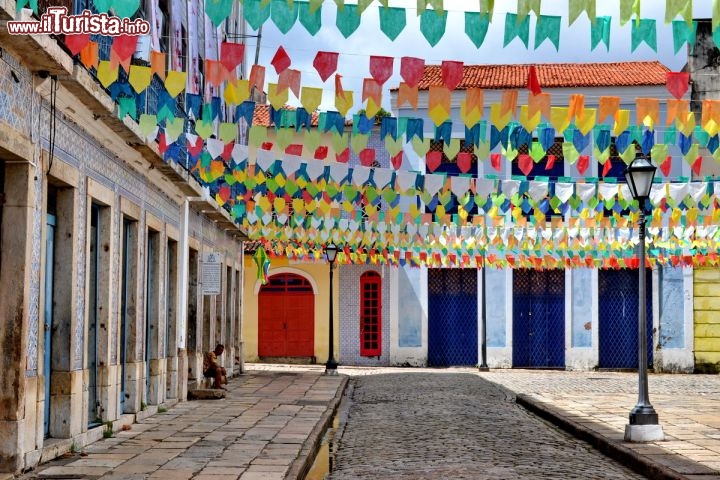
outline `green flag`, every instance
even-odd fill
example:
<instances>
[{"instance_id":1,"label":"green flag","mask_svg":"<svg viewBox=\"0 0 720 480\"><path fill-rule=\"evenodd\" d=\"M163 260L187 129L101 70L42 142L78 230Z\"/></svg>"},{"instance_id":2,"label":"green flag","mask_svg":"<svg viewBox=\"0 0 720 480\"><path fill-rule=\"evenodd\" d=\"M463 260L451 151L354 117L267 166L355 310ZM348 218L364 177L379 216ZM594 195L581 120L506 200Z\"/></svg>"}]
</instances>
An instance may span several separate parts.
<instances>
[{"instance_id":1,"label":"green flag","mask_svg":"<svg viewBox=\"0 0 720 480\"><path fill-rule=\"evenodd\" d=\"M465 32L477 48L481 47L486 36L491 18L489 14L473 12L465 12Z\"/></svg>"},{"instance_id":2,"label":"green flag","mask_svg":"<svg viewBox=\"0 0 720 480\"><path fill-rule=\"evenodd\" d=\"M516 38L520 38L527 49L529 40L529 16L526 16L524 20L520 22L516 14L508 13L506 15L504 42L504 48Z\"/></svg>"},{"instance_id":3,"label":"green flag","mask_svg":"<svg viewBox=\"0 0 720 480\"><path fill-rule=\"evenodd\" d=\"M440 13L437 11L431 11L427 10L421 14L421 25L420 29L424 36L431 46L435 46L445 33L447 18L447 10Z\"/></svg>"},{"instance_id":4,"label":"green flag","mask_svg":"<svg viewBox=\"0 0 720 480\"><path fill-rule=\"evenodd\" d=\"M312 3L296 1L295 1L298 6L299 21L312 36L316 35L321 27L321 14L322 12L320 8L313 10Z\"/></svg>"},{"instance_id":5,"label":"green flag","mask_svg":"<svg viewBox=\"0 0 720 480\"><path fill-rule=\"evenodd\" d=\"M258 30L262 24L270 17L270 5L268 4L264 6L261 3L262 0L243 0L243 9L242 9L244 17L247 22L253 30Z\"/></svg>"},{"instance_id":6,"label":"green flag","mask_svg":"<svg viewBox=\"0 0 720 480\"><path fill-rule=\"evenodd\" d=\"M535 50L548 38L558 51L559 49L559 43L561 24L561 16L547 16L543 15L538 17L535 35Z\"/></svg>"},{"instance_id":7,"label":"green flag","mask_svg":"<svg viewBox=\"0 0 720 480\"><path fill-rule=\"evenodd\" d=\"M640 22L633 22L632 27L632 32L631 36L632 40L632 44L631 51L634 52L639 45L644 42L654 50L652 51L657 51L657 44L656 23L656 19L640 19Z\"/></svg>"},{"instance_id":8,"label":"green flag","mask_svg":"<svg viewBox=\"0 0 720 480\"><path fill-rule=\"evenodd\" d=\"M214 27L218 27L231 13L233 5L233 0L206 0L205 5L205 12L211 21ZM116 0L116 3L123 3L123 0Z\"/></svg>"},{"instance_id":9,"label":"green flag","mask_svg":"<svg viewBox=\"0 0 720 480\"><path fill-rule=\"evenodd\" d=\"M271 19L281 33L286 34L296 22L298 15L298 4L289 5L287 0L272 0L271 7Z\"/></svg>"},{"instance_id":10,"label":"green flag","mask_svg":"<svg viewBox=\"0 0 720 480\"><path fill-rule=\"evenodd\" d=\"M406 26L406 11L404 8L388 7L383 7L379 7L380 27L381 30L389 39L394 41Z\"/></svg>"},{"instance_id":11,"label":"green flag","mask_svg":"<svg viewBox=\"0 0 720 480\"><path fill-rule=\"evenodd\" d=\"M674 20L672 22L674 49L676 55L686 42L689 46L691 55L694 51L697 27L697 22L693 22L689 25L683 20Z\"/></svg>"},{"instance_id":12,"label":"green flag","mask_svg":"<svg viewBox=\"0 0 720 480\"><path fill-rule=\"evenodd\" d=\"M601 41L605 44L607 49L609 50L611 23L611 17L605 16L597 17L595 23L591 25L591 50L594 50Z\"/></svg>"},{"instance_id":13,"label":"green flag","mask_svg":"<svg viewBox=\"0 0 720 480\"><path fill-rule=\"evenodd\" d=\"M357 5L345 5L343 9L337 8L336 25L343 36L347 38L354 33L359 26L361 17L357 10Z\"/></svg>"}]
</instances>

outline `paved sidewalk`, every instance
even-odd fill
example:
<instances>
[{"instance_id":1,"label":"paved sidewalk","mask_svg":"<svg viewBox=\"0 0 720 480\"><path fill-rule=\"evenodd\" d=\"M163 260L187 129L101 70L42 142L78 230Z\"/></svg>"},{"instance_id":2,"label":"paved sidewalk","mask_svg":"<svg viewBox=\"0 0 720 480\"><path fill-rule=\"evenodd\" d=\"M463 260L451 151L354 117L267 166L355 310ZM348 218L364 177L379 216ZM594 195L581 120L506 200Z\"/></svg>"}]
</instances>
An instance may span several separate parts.
<instances>
[{"instance_id":1,"label":"paved sidewalk","mask_svg":"<svg viewBox=\"0 0 720 480\"><path fill-rule=\"evenodd\" d=\"M593 444L597 448L623 463L642 470L652 479L669 478L720 479L720 375L688 375L650 374L649 379L650 401L658 413L666 437L666 441L641 444L623 442L624 430L630 411L637 402L638 380L637 373L495 370L485 373L477 373L483 378L501 385L515 394L520 404Z\"/></svg>"},{"instance_id":2,"label":"paved sidewalk","mask_svg":"<svg viewBox=\"0 0 720 480\"><path fill-rule=\"evenodd\" d=\"M322 376L322 369L271 371L256 370L251 366L244 374L229 381L227 399L180 402L164 413L159 413L131 426L130 430L116 433L113 438L105 439L88 446L81 453L47 463L19 478L82 478L127 479L266 480L297 478L299 473L310 466L315 449L338 403L347 379L343 376Z\"/></svg>"}]
</instances>

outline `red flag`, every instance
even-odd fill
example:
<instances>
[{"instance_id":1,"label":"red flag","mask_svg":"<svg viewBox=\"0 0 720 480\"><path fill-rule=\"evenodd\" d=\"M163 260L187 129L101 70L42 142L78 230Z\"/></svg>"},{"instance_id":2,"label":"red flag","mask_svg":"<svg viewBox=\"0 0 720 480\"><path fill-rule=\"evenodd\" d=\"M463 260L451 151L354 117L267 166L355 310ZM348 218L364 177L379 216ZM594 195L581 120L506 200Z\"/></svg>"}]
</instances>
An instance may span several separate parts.
<instances>
[{"instance_id":1,"label":"red flag","mask_svg":"<svg viewBox=\"0 0 720 480\"><path fill-rule=\"evenodd\" d=\"M442 152L436 151L431 151L426 154L426 164L427 168L430 172L434 172L439 166L441 162L442 158Z\"/></svg>"},{"instance_id":2,"label":"red flag","mask_svg":"<svg viewBox=\"0 0 720 480\"><path fill-rule=\"evenodd\" d=\"M117 54L117 56L121 63L127 59L129 59L136 50L137 43L139 37L135 35L120 35L113 38L113 42L111 50Z\"/></svg>"},{"instance_id":3,"label":"red flag","mask_svg":"<svg viewBox=\"0 0 720 480\"><path fill-rule=\"evenodd\" d=\"M276 73L279 74L286 70L291 65L291 61L287 53L281 45L276 52L272 60L271 59L271 64L275 67Z\"/></svg>"},{"instance_id":4,"label":"red flag","mask_svg":"<svg viewBox=\"0 0 720 480\"><path fill-rule=\"evenodd\" d=\"M389 79L393 72L393 67L394 57L380 56L371 56L370 59L369 70L372 77L379 85L382 85Z\"/></svg>"},{"instance_id":5,"label":"red flag","mask_svg":"<svg viewBox=\"0 0 720 480\"><path fill-rule=\"evenodd\" d=\"M371 148L365 148L359 153L359 157L362 165L367 167L371 167L375 160L375 149Z\"/></svg>"},{"instance_id":6,"label":"red flag","mask_svg":"<svg viewBox=\"0 0 720 480\"><path fill-rule=\"evenodd\" d=\"M533 168L533 160L531 156L527 154L519 154L518 157L518 166L525 176L529 175Z\"/></svg>"},{"instance_id":7,"label":"red flag","mask_svg":"<svg viewBox=\"0 0 720 480\"><path fill-rule=\"evenodd\" d=\"M90 41L90 34L75 34L71 35L69 34L65 36L65 43L69 50L72 56L77 55Z\"/></svg>"},{"instance_id":8,"label":"red flag","mask_svg":"<svg viewBox=\"0 0 720 480\"><path fill-rule=\"evenodd\" d=\"M303 146L302 144L292 144L287 147L286 146L285 153L289 155L302 156Z\"/></svg>"},{"instance_id":9,"label":"red flag","mask_svg":"<svg viewBox=\"0 0 720 480\"><path fill-rule=\"evenodd\" d=\"M580 175L584 175L587 170L589 166L589 156L585 155L583 155L579 157L577 164L577 169L580 174Z\"/></svg>"},{"instance_id":10,"label":"red flag","mask_svg":"<svg viewBox=\"0 0 720 480\"><path fill-rule=\"evenodd\" d=\"M552 170L556 159L555 155L550 154L548 155L547 156L545 170Z\"/></svg>"},{"instance_id":11,"label":"red flag","mask_svg":"<svg viewBox=\"0 0 720 480\"><path fill-rule=\"evenodd\" d=\"M326 146L319 146L316 150L314 154L314 159L321 160L323 160L327 158L328 152L328 147Z\"/></svg>"},{"instance_id":12,"label":"red flag","mask_svg":"<svg viewBox=\"0 0 720 480\"><path fill-rule=\"evenodd\" d=\"M329 52L319 51L316 56L313 62L314 67L324 82L337 70L338 56L338 52Z\"/></svg>"},{"instance_id":13,"label":"red flag","mask_svg":"<svg viewBox=\"0 0 720 480\"><path fill-rule=\"evenodd\" d=\"M665 177L669 176L671 170L672 162L672 158L671 156L667 156L665 160L660 164L660 169L662 173Z\"/></svg>"},{"instance_id":14,"label":"red flag","mask_svg":"<svg viewBox=\"0 0 720 480\"><path fill-rule=\"evenodd\" d=\"M501 154L499 153L492 153L490 156L491 165L495 170L500 171L501 169Z\"/></svg>"},{"instance_id":15,"label":"red flag","mask_svg":"<svg viewBox=\"0 0 720 480\"><path fill-rule=\"evenodd\" d=\"M228 71L233 71L242 61L244 57L244 53L245 45L241 43L222 42L220 48L220 61L225 66Z\"/></svg>"},{"instance_id":16,"label":"red flag","mask_svg":"<svg viewBox=\"0 0 720 480\"><path fill-rule=\"evenodd\" d=\"M444 85L450 90L456 89L463 79L463 62L453 61L442 61L442 80Z\"/></svg>"},{"instance_id":17,"label":"red flag","mask_svg":"<svg viewBox=\"0 0 720 480\"><path fill-rule=\"evenodd\" d=\"M603 166L602 175L603 177L607 176L610 171L612 167L612 163L610 158L608 158Z\"/></svg>"},{"instance_id":18,"label":"red flag","mask_svg":"<svg viewBox=\"0 0 720 480\"><path fill-rule=\"evenodd\" d=\"M348 163L350 156L350 150L351 149L347 148L342 152L336 155L336 161L340 163Z\"/></svg>"},{"instance_id":19,"label":"red flag","mask_svg":"<svg viewBox=\"0 0 720 480\"><path fill-rule=\"evenodd\" d=\"M667 72L666 77L666 87L671 94L677 99L681 99L685 94L689 88L690 74L687 72Z\"/></svg>"},{"instance_id":20,"label":"red flag","mask_svg":"<svg viewBox=\"0 0 720 480\"><path fill-rule=\"evenodd\" d=\"M692 166L692 171L695 175L699 176L702 168L702 160L703 160L702 156L699 156L694 162Z\"/></svg>"},{"instance_id":21,"label":"red flag","mask_svg":"<svg viewBox=\"0 0 720 480\"><path fill-rule=\"evenodd\" d=\"M531 91L533 95L538 95L542 92L538 78L536 69L534 65L530 65L529 68L527 83L527 89Z\"/></svg>"},{"instance_id":22,"label":"red flag","mask_svg":"<svg viewBox=\"0 0 720 480\"><path fill-rule=\"evenodd\" d=\"M422 59L411 57L401 57L401 63L400 74L406 84L411 87L417 86L423 75L425 64L424 58Z\"/></svg>"},{"instance_id":23,"label":"red flag","mask_svg":"<svg viewBox=\"0 0 720 480\"><path fill-rule=\"evenodd\" d=\"M391 162L393 166L396 170L399 170L402 164L403 157L403 153L401 150L399 153L394 156L391 157Z\"/></svg>"},{"instance_id":24,"label":"red flag","mask_svg":"<svg viewBox=\"0 0 720 480\"><path fill-rule=\"evenodd\" d=\"M457 156L457 165L462 173L468 173L472 166L472 157L470 153L466 152L460 152Z\"/></svg>"}]
</instances>

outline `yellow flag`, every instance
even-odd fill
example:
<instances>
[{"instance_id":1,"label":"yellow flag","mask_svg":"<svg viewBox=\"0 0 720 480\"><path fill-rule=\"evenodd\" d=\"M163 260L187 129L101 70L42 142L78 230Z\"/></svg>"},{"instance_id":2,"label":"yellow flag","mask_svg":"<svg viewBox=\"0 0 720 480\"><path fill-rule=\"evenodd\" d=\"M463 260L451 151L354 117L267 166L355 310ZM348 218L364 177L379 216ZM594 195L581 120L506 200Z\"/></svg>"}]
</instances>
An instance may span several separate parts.
<instances>
[{"instance_id":1,"label":"yellow flag","mask_svg":"<svg viewBox=\"0 0 720 480\"><path fill-rule=\"evenodd\" d=\"M566 107L552 107L551 110L550 122L557 132L564 132L568 127L570 123L568 115L570 110Z\"/></svg>"},{"instance_id":2,"label":"yellow flag","mask_svg":"<svg viewBox=\"0 0 720 480\"><path fill-rule=\"evenodd\" d=\"M150 84L152 77L152 72L150 67L143 66L137 65L131 65L129 73L129 83L137 93L142 93Z\"/></svg>"},{"instance_id":3,"label":"yellow flag","mask_svg":"<svg viewBox=\"0 0 720 480\"><path fill-rule=\"evenodd\" d=\"M594 127L596 123L596 108L584 108L582 118L578 117L577 122L577 127L583 135L587 135Z\"/></svg>"},{"instance_id":4,"label":"yellow flag","mask_svg":"<svg viewBox=\"0 0 720 480\"><path fill-rule=\"evenodd\" d=\"M354 97L353 91L346 90L341 94L336 94L335 102L335 106L339 113L344 117L346 116L350 108L353 106L354 102L353 95Z\"/></svg>"},{"instance_id":5,"label":"yellow flag","mask_svg":"<svg viewBox=\"0 0 720 480\"><path fill-rule=\"evenodd\" d=\"M482 112L476 107L469 107L471 111L467 112L468 108L466 101L462 101L460 108L460 116L463 122L467 128L471 128L480 121L482 116Z\"/></svg>"},{"instance_id":6,"label":"yellow flag","mask_svg":"<svg viewBox=\"0 0 720 480\"><path fill-rule=\"evenodd\" d=\"M312 112L316 110L319 106L322 100L322 88L309 87L303 86L301 92L301 103L304 109L308 112Z\"/></svg>"},{"instance_id":7,"label":"yellow flag","mask_svg":"<svg viewBox=\"0 0 720 480\"><path fill-rule=\"evenodd\" d=\"M491 124L495 126L498 130L502 130L510 121L512 117L512 112L502 113L502 108L500 104L492 104L490 110L490 116Z\"/></svg>"},{"instance_id":8,"label":"yellow flag","mask_svg":"<svg viewBox=\"0 0 720 480\"><path fill-rule=\"evenodd\" d=\"M109 86L117 80L118 76L118 65L113 69L111 66L109 61L101 60L98 65L97 74L98 79L105 88L109 88Z\"/></svg>"},{"instance_id":9,"label":"yellow flag","mask_svg":"<svg viewBox=\"0 0 720 480\"><path fill-rule=\"evenodd\" d=\"M445 110L443 106L438 104L429 110L428 114L430 118L436 126L440 126L444 122L450 118L449 112ZM369 99L368 104L370 103L371 99Z\"/></svg>"},{"instance_id":10,"label":"yellow flag","mask_svg":"<svg viewBox=\"0 0 720 480\"><path fill-rule=\"evenodd\" d=\"M249 98L249 82L246 78L241 80L227 81L224 95L225 101L230 104L238 105L240 104Z\"/></svg>"},{"instance_id":11,"label":"yellow flag","mask_svg":"<svg viewBox=\"0 0 720 480\"><path fill-rule=\"evenodd\" d=\"M288 94L289 90L286 88L278 91L278 85L273 83L268 83L268 100L275 110L279 110L288 103Z\"/></svg>"},{"instance_id":12,"label":"yellow flag","mask_svg":"<svg viewBox=\"0 0 720 480\"><path fill-rule=\"evenodd\" d=\"M366 113L366 117L370 118L374 117L380 110L380 105L376 104L375 100L372 98L370 96L367 100Z\"/></svg>"},{"instance_id":13,"label":"yellow flag","mask_svg":"<svg viewBox=\"0 0 720 480\"><path fill-rule=\"evenodd\" d=\"M689 111L687 114L684 121L678 118L678 128L685 136L689 136L694 130L696 125L696 121L694 112Z\"/></svg>"},{"instance_id":14,"label":"yellow flag","mask_svg":"<svg viewBox=\"0 0 720 480\"><path fill-rule=\"evenodd\" d=\"M165 85L166 89L170 95L174 98L178 95L185 89L186 83L186 79L187 73L185 72L170 70L167 74L165 81Z\"/></svg>"},{"instance_id":15,"label":"yellow flag","mask_svg":"<svg viewBox=\"0 0 720 480\"><path fill-rule=\"evenodd\" d=\"M541 113L538 109L531 118L530 115L530 110L529 106L525 105L520 105L520 123L528 132L532 132L539 124L541 120Z\"/></svg>"},{"instance_id":16,"label":"yellow flag","mask_svg":"<svg viewBox=\"0 0 720 480\"><path fill-rule=\"evenodd\" d=\"M630 115L630 111L621 109L617 111L616 119L614 127L614 131L615 137L619 135L628 128Z\"/></svg>"}]
</instances>

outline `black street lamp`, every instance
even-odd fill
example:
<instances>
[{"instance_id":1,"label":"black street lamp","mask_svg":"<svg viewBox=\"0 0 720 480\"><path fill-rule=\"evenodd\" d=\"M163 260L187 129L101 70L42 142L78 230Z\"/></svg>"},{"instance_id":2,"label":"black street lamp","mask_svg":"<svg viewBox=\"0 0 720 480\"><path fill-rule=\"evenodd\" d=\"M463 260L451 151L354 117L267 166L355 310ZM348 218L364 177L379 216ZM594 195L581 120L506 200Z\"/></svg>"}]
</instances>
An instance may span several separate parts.
<instances>
[{"instance_id":1,"label":"black street lamp","mask_svg":"<svg viewBox=\"0 0 720 480\"><path fill-rule=\"evenodd\" d=\"M487 364L487 329L486 331L487 315L486 311L487 307L486 296L487 292L486 281L486 258L487 252L484 248L482 258L482 274L481 278L482 288L482 301L481 305L482 313L481 318L482 322L481 333L481 363L478 367L478 370L485 372L490 370Z\"/></svg>"},{"instance_id":2,"label":"black street lamp","mask_svg":"<svg viewBox=\"0 0 720 480\"><path fill-rule=\"evenodd\" d=\"M639 272L638 349L638 371L639 381L638 402L629 414L629 422L625 430L625 441L643 442L663 440L664 436L662 428L658 421L658 415L650 403L648 389L647 352L647 312L646 271L645 234L646 226L645 205L650 193L656 169L649 159L644 157L638 157L627 167L624 173L633 198L638 200L640 210L639 223Z\"/></svg>"},{"instance_id":3,"label":"black street lamp","mask_svg":"<svg viewBox=\"0 0 720 480\"><path fill-rule=\"evenodd\" d=\"M329 274L329 280L330 284L329 289L329 293L330 297L329 302L329 350L325 373L327 375L337 375L337 370L338 364L334 357L334 330L333 307L333 275L334 263L339 249L335 244L331 243L325 246L325 254L330 265Z\"/></svg>"}]
</instances>

